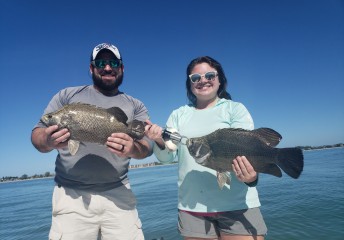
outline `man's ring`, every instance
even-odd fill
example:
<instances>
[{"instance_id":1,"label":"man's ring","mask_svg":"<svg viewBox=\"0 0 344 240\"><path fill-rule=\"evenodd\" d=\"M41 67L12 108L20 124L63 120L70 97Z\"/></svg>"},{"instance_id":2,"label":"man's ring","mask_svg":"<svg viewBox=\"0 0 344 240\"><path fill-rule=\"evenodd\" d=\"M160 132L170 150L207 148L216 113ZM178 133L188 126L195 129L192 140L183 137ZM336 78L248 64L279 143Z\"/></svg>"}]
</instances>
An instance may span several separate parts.
<instances>
[{"instance_id":1,"label":"man's ring","mask_svg":"<svg viewBox=\"0 0 344 240\"><path fill-rule=\"evenodd\" d=\"M120 150L121 151L123 151L125 147L123 144L122 147Z\"/></svg>"}]
</instances>

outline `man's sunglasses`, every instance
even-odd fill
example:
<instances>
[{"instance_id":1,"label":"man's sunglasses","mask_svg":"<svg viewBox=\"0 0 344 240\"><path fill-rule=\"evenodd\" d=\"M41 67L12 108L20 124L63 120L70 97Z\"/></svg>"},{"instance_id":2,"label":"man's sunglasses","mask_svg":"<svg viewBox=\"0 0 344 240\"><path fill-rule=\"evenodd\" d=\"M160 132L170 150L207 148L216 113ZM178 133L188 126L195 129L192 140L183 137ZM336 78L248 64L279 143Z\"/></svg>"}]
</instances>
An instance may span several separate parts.
<instances>
[{"instance_id":1,"label":"man's sunglasses","mask_svg":"<svg viewBox=\"0 0 344 240\"><path fill-rule=\"evenodd\" d=\"M196 73L189 75L189 78L192 83L195 83L200 81L202 77L203 77L208 80L211 81L209 80L214 80L217 75L218 75L216 71L210 71L202 75L198 73Z\"/></svg>"},{"instance_id":2,"label":"man's sunglasses","mask_svg":"<svg viewBox=\"0 0 344 240\"><path fill-rule=\"evenodd\" d=\"M115 59L117 60L110 60L96 59L98 60L91 61L91 64L97 68L101 68L102 69L106 67L106 65L108 65L112 68L116 68L120 67L122 63L120 62L122 61Z\"/></svg>"}]
</instances>

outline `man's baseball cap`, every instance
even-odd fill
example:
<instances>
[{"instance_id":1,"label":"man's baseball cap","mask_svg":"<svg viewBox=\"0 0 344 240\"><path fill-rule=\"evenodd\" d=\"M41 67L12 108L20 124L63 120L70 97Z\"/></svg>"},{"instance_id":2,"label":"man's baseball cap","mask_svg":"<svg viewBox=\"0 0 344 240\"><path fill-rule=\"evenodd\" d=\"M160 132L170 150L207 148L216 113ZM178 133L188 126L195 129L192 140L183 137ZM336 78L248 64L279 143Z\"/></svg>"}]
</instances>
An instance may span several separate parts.
<instances>
[{"instance_id":1,"label":"man's baseball cap","mask_svg":"<svg viewBox=\"0 0 344 240\"><path fill-rule=\"evenodd\" d=\"M121 60L121 56L119 51L117 47L111 44L107 43L102 43L98 45L93 49L91 56L91 61L95 60L97 56L98 53L102 50L106 49L110 51L114 54L117 59Z\"/></svg>"}]
</instances>

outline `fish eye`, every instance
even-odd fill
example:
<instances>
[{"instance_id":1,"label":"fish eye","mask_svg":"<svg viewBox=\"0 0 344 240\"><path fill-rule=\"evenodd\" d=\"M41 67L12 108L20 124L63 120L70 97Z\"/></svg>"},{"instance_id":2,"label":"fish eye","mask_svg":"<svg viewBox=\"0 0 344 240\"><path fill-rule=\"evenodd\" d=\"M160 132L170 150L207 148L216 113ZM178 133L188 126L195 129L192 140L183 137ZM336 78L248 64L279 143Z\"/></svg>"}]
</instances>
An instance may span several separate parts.
<instances>
[{"instance_id":1,"label":"fish eye","mask_svg":"<svg viewBox=\"0 0 344 240\"><path fill-rule=\"evenodd\" d=\"M52 118L52 115L48 115L48 118Z\"/></svg>"}]
</instances>

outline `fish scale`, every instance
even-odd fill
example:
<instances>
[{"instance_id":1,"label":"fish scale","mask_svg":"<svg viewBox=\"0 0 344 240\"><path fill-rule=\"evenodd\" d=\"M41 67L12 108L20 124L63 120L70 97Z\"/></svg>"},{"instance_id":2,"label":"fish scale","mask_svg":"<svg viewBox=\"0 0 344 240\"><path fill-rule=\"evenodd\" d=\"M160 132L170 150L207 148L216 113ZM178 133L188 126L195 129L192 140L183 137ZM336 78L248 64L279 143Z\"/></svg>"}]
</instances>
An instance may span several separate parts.
<instances>
[{"instance_id":1,"label":"fish scale","mask_svg":"<svg viewBox=\"0 0 344 240\"><path fill-rule=\"evenodd\" d=\"M228 171L232 171L232 164L233 160L238 156L250 156L251 163L254 167L258 168L262 158L266 161L270 161L271 163L275 163L277 152L276 150L257 144L253 143L250 144L246 141L239 143L236 139L232 139L232 141L228 140L211 141L210 147L212 150L214 159L218 162L222 169L227 169Z\"/></svg>"},{"instance_id":2,"label":"fish scale","mask_svg":"<svg viewBox=\"0 0 344 240\"><path fill-rule=\"evenodd\" d=\"M77 152L80 142L89 142L101 144L105 144L109 136L113 133L126 133L134 139L141 139L144 135L144 123L137 120L127 123L128 119L123 110L117 107L106 109L98 107L93 105L81 103L74 103L66 105L57 111L43 115L41 121L47 126L58 125L59 129L66 128L68 129L71 135L68 141L69 152L73 155Z\"/></svg>"},{"instance_id":3,"label":"fish scale","mask_svg":"<svg viewBox=\"0 0 344 240\"><path fill-rule=\"evenodd\" d=\"M73 115L70 121L66 122L65 126L61 126L68 128L71 134L71 139L86 142L93 142L103 144L106 142L108 137L114 132L127 132L127 127L124 123L118 122L111 122L112 115L102 109L90 107L92 106L68 106L67 108L68 114ZM77 108L77 111L74 109Z\"/></svg>"}]
</instances>

